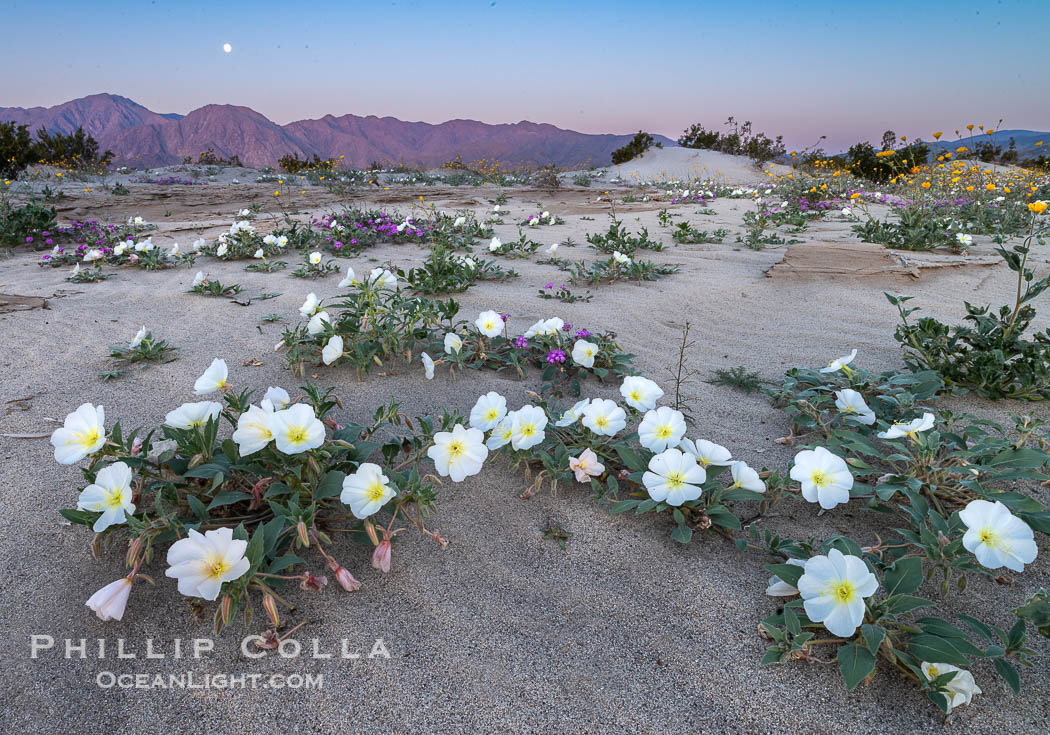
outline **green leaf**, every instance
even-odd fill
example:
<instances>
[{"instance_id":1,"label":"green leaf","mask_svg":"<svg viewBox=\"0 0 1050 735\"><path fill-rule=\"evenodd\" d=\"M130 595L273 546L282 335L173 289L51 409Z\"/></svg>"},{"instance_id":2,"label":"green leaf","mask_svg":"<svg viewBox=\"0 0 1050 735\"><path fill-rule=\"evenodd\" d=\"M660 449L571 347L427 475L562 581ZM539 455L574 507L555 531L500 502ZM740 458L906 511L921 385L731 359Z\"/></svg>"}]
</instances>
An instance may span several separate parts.
<instances>
[{"instance_id":1,"label":"green leaf","mask_svg":"<svg viewBox=\"0 0 1050 735\"><path fill-rule=\"evenodd\" d=\"M904 594L909 595L918 590L922 583L924 578L921 558L915 557L901 558L891 567L884 572L883 581L888 595Z\"/></svg>"},{"instance_id":2,"label":"green leaf","mask_svg":"<svg viewBox=\"0 0 1050 735\"><path fill-rule=\"evenodd\" d=\"M191 510L202 522L207 522L209 515L207 509L201 500L194 495L190 494L187 494L187 500Z\"/></svg>"},{"instance_id":3,"label":"green leaf","mask_svg":"<svg viewBox=\"0 0 1050 735\"><path fill-rule=\"evenodd\" d=\"M738 530L742 528L739 518L727 508L723 506L715 506L707 509L706 513L711 519L714 524L726 528Z\"/></svg>"},{"instance_id":4,"label":"green leaf","mask_svg":"<svg viewBox=\"0 0 1050 735\"><path fill-rule=\"evenodd\" d=\"M242 500L249 500L252 496L246 493L238 491L226 491L217 494L212 500L207 507L209 511L215 508L233 504Z\"/></svg>"},{"instance_id":5,"label":"green leaf","mask_svg":"<svg viewBox=\"0 0 1050 735\"><path fill-rule=\"evenodd\" d=\"M996 658L994 661L995 668L1000 675L1008 684L1015 694L1019 694L1021 689L1019 673L1015 667L1009 662L1003 658Z\"/></svg>"},{"instance_id":6,"label":"green leaf","mask_svg":"<svg viewBox=\"0 0 1050 735\"><path fill-rule=\"evenodd\" d=\"M288 554L279 557L270 563L267 572L273 574L277 574L297 564L306 564L305 560L293 554Z\"/></svg>"},{"instance_id":7,"label":"green leaf","mask_svg":"<svg viewBox=\"0 0 1050 735\"><path fill-rule=\"evenodd\" d=\"M628 499L626 500L620 501L615 504L610 511L611 514L619 514L635 508L641 501L637 499Z\"/></svg>"},{"instance_id":8,"label":"green leaf","mask_svg":"<svg viewBox=\"0 0 1050 735\"><path fill-rule=\"evenodd\" d=\"M764 666L779 663L787 651L778 646L770 646L761 660L760 665Z\"/></svg>"},{"instance_id":9,"label":"green leaf","mask_svg":"<svg viewBox=\"0 0 1050 735\"><path fill-rule=\"evenodd\" d=\"M799 566L783 563L785 564L776 564L764 565L764 569L768 571L790 585L797 588L799 580L804 572L804 568Z\"/></svg>"},{"instance_id":10,"label":"green leaf","mask_svg":"<svg viewBox=\"0 0 1050 735\"><path fill-rule=\"evenodd\" d=\"M908 653L920 660L938 663L946 663L962 667L970 666L970 662L949 640L935 635L922 633L913 636L907 641Z\"/></svg>"},{"instance_id":11,"label":"green leaf","mask_svg":"<svg viewBox=\"0 0 1050 735\"><path fill-rule=\"evenodd\" d=\"M333 470L326 473L324 477L319 484L314 494L315 499L322 499L339 496L342 491L342 485L345 475L343 472Z\"/></svg>"},{"instance_id":12,"label":"green leaf","mask_svg":"<svg viewBox=\"0 0 1050 735\"><path fill-rule=\"evenodd\" d=\"M689 526L682 524L678 525L672 530L671 535L672 539L680 543L685 544L689 543L693 535L693 531Z\"/></svg>"},{"instance_id":13,"label":"green leaf","mask_svg":"<svg viewBox=\"0 0 1050 735\"><path fill-rule=\"evenodd\" d=\"M846 684L847 690L852 691L874 671L876 663L876 658L867 648L857 643L851 643L839 647L837 653L840 671Z\"/></svg>"},{"instance_id":14,"label":"green leaf","mask_svg":"<svg viewBox=\"0 0 1050 735\"><path fill-rule=\"evenodd\" d=\"M72 523L81 525L92 526L97 518L100 516L100 513L82 510L66 509L61 509L59 512L61 515Z\"/></svg>"},{"instance_id":15,"label":"green leaf","mask_svg":"<svg viewBox=\"0 0 1050 735\"><path fill-rule=\"evenodd\" d=\"M862 635L867 645L868 649L873 656L877 654L879 648L885 636L885 630L880 626L868 624L862 624L861 629Z\"/></svg>"},{"instance_id":16,"label":"green leaf","mask_svg":"<svg viewBox=\"0 0 1050 735\"><path fill-rule=\"evenodd\" d=\"M896 595L885 600L887 614L894 615L899 615L924 606L935 604L929 600L908 595Z\"/></svg>"},{"instance_id":17,"label":"green leaf","mask_svg":"<svg viewBox=\"0 0 1050 735\"><path fill-rule=\"evenodd\" d=\"M1016 449L1009 449L997 455L984 463L984 467L999 467L1003 466L1033 468L1040 468L1048 463L1048 455L1044 452L1027 447Z\"/></svg>"},{"instance_id":18,"label":"green leaf","mask_svg":"<svg viewBox=\"0 0 1050 735\"><path fill-rule=\"evenodd\" d=\"M264 559L265 531L263 527L259 525L252 535L245 550L245 555L251 564L249 572L249 576L259 568Z\"/></svg>"}]
</instances>

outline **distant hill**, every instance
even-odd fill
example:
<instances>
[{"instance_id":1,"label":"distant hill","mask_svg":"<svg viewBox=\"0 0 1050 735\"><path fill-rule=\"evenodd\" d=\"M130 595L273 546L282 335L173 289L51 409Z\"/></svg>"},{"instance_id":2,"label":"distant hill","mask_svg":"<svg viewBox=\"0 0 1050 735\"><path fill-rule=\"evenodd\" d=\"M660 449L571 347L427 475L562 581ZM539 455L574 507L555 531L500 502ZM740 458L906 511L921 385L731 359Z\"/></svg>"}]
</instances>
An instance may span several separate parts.
<instances>
[{"instance_id":1,"label":"distant hill","mask_svg":"<svg viewBox=\"0 0 1050 735\"><path fill-rule=\"evenodd\" d=\"M274 165L285 154L295 153L302 157L343 158L346 164L362 168L372 163L438 166L458 156L465 162L488 159L510 164L609 165L611 152L628 142L634 135L588 134L525 121L511 124L490 124L469 120L454 120L438 124L407 122L391 117L345 115L298 121L282 126L246 106L208 105L183 115L155 113L129 99L117 95L96 94L47 108L0 107L0 120L28 124L32 132L42 125L55 132L69 132L80 126L116 155L116 162L136 166L156 166L176 163L210 149L225 159L237 155L246 166ZM675 142L663 136L653 136L659 142L672 147Z\"/></svg>"},{"instance_id":2,"label":"distant hill","mask_svg":"<svg viewBox=\"0 0 1050 735\"><path fill-rule=\"evenodd\" d=\"M1021 159L1044 155L1050 155L1050 132L1045 132L1026 130L997 130L992 137L982 133L974 135L972 139L967 135L961 139L957 139L953 136L951 140L930 141L931 151L954 150L958 147L975 145L980 142L992 142L1006 152L1012 137L1015 143L1015 149ZM1043 141L1043 146L1035 146L1039 141Z\"/></svg>"}]
</instances>

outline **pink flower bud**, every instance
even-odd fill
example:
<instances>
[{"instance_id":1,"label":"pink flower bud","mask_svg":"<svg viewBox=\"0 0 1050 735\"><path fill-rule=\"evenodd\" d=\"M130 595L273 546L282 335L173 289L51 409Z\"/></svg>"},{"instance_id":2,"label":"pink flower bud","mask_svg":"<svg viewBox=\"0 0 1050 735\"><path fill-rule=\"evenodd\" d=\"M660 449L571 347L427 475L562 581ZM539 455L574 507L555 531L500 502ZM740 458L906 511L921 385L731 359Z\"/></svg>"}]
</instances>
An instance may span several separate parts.
<instances>
[{"instance_id":1,"label":"pink flower bud","mask_svg":"<svg viewBox=\"0 0 1050 735\"><path fill-rule=\"evenodd\" d=\"M337 568L333 569L334 574L337 581L344 590L348 592L353 592L358 590L362 585L348 570L341 566L336 565Z\"/></svg>"},{"instance_id":2,"label":"pink flower bud","mask_svg":"<svg viewBox=\"0 0 1050 735\"><path fill-rule=\"evenodd\" d=\"M140 437L135 437L132 444L131 453L132 456L137 456L141 451L142 445L142 441Z\"/></svg>"},{"instance_id":3,"label":"pink flower bud","mask_svg":"<svg viewBox=\"0 0 1050 735\"><path fill-rule=\"evenodd\" d=\"M389 572L391 561L391 545L389 540L384 539L376 548L373 554L371 562L373 567L380 570L384 573Z\"/></svg>"}]
</instances>

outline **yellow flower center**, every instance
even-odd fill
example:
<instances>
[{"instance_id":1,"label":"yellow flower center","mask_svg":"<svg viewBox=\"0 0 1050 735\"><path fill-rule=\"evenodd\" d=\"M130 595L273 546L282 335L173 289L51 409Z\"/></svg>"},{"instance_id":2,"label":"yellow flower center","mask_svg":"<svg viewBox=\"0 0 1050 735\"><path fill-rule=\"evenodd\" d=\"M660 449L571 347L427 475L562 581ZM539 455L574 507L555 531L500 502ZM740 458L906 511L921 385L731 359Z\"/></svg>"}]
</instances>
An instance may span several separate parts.
<instances>
[{"instance_id":1,"label":"yellow flower center","mask_svg":"<svg viewBox=\"0 0 1050 735\"><path fill-rule=\"evenodd\" d=\"M821 469L815 469L811 474L811 481L819 490L833 483L833 479Z\"/></svg>"},{"instance_id":2,"label":"yellow flower center","mask_svg":"<svg viewBox=\"0 0 1050 735\"><path fill-rule=\"evenodd\" d=\"M120 486L106 492L106 497L103 503L105 507L110 509L119 507L123 505L123 499L124 487Z\"/></svg>"},{"instance_id":3,"label":"yellow flower center","mask_svg":"<svg viewBox=\"0 0 1050 735\"><path fill-rule=\"evenodd\" d=\"M520 430L520 434L524 437L530 437L534 435L536 431L535 425L531 423L521 425Z\"/></svg>"},{"instance_id":4,"label":"yellow flower center","mask_svg":"<svg viewBox=\"0 0 1050 735\"><path fill-rule=\"evenodd\" d=\"M449 459L453 460L459 457L464 453L465 449L461 441L455 440L448 445L447 451Z\"/></svg>"},{"instance_id":5,"label":"yellow flower center","mask_svg":"<svg viewBox=\"0 0 1050 735\"><path fill-rule=\"evenodd\" d=\"M671 490L678 490L685 484L683 474L678 471L672 471L666 475L667 483Z\"/></svg>"},{"instance_id":6,"label":"yellow flower center","mask_svg":"<svg viewBox=\"0 0 1050 735\"><path fill-rule=\"evenodd\" d=\"M994 529L987 526L979 530L979 538L982 543L991 548L998 549L1004 551L1009 551L1010 547L1003 539L1000 533Z\"/></svg>"},{"instance_id":7,"label":"yellow flower center","mask_svg":"<svg viewBox=\"0 0 1050 735\"><path fill-rule=\"evenodd\" d=\"M599 428L604 429L608 428L609 424L609 418L605 416L599 416L595 418L595 425Z\"/></svg>"},{"instance_id":8,"label":"yellow flower center","mask_svg":"<svg viewBox=\"0 0 1050 735\"><path fill-rule=\"evenodd\" d=\"M287 434L287 438L290 443L297 444L306 441L307 437L307 432L306 427L300 426L292 426L288 428Z\"/></svg>"},{"instance_id":9,"label":"yellow flower center","mask_svg":"<svg viewBox=\"0 0 1050 735\"><path fill-rule=\"evenodd\" d=\"M665 424L657 427L654 433L660 439L666 439L670 437L673 432L672 428L669 424Z\"/></svg>"},{"instance_id":10,"label":"yellow flower center","mask_svg":"<svg viewBox=\"0 0 1050 735\"><path fill-rule=\"evenodd\" d=\"M494 408L489 410L485 413L485 417L486 421L495 421L499 415L499 411Z\"/></svg>"},{"instance_id":11,"label":"yellow flower center","mask_svg":"<svg viewBox=\"0 0 1050 735\"><path fill-rule=\"evenodd\" d=\"M225 573L229 571L232 566L225 558L213 557L205 561L205 574L210 577L220 579Z\"/></svg>"},{"instance_id":12,"label":"yellow flower center","mask_svg":"<svg viewBox=\"0 0 1050 735\"><path fill-rule=\"evenodd\" d=\"M97 442L100 437L100 433L98 427L93 427L85 432L75 433L74 436L75 442L86 448L90 448Z\"/></svg>"},{"instance_id":13,"label":"yellow flower center","mask_svg":"<svg viewBox=\"0 0 1050 735\"><path fill-rule=\"evenodd\" d=\"M370 502L378 502L382 500L385 494L385 486L376 479L367 489L365 495Z\"/></svg>"},{"instance_id":14,"label":"yellow flower center","mask_svg":"<svg viewBox=\"0 0 1050 735\"><path fill-rule=\"evenodd\" d=\"M629 393L631 400L636 402L640 402L642 398L642 393L638 390L633 390Z\"/></svg>"},{"instance_id":15,"label":"yellow flower center","mask_svg":"<svg viewBox=\"0 0 1050 735\"><path fill-rule=\"evenodd\" d=\"M834 598L837 604L845 604L853 601L857 594L856 588L853 583L847 580L842 580L830 583L827 593Z\"/></svg>"}]
</instances>

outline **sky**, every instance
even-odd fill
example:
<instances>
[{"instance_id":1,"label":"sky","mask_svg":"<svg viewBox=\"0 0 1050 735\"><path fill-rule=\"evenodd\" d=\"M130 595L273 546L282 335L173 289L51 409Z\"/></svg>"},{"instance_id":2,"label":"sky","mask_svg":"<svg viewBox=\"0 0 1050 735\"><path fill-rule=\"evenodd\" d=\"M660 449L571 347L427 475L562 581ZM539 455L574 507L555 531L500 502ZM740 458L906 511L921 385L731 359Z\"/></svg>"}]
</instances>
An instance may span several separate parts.
<instances>
[{"instance_id":1,"label":"sky","mask_svg":"<svg viewBox=\"0 0 1050 735\"><path fill-rule=\"evenodd\" d=\"M657 2L512 0L343 2L188 2L180 0L62 2L2 0L7 64L0 80L0 106L49 106L99 91L120 94L158 112L186 112L209 103L245 104L280 124L330 114L380 115L435 123L462 117L492 123L529 120L587 132L629 133L642 129L676 138L693 122L719 129L730 115L799 149L827 136L821 145L833 152L861 139L877 142L886 128L913 138L974 123L1010 129L1050 130L1050 46L1046 39L1049 0L882 2Z\"/></svg>"}]
</instances>

